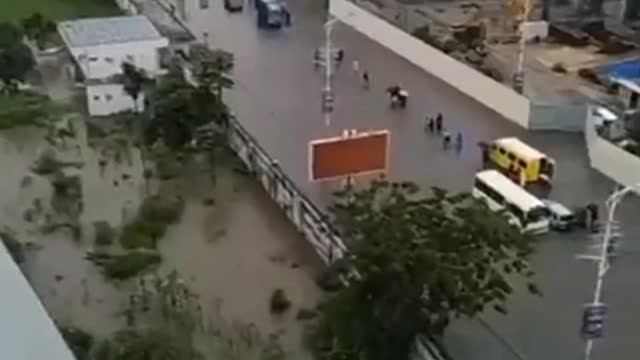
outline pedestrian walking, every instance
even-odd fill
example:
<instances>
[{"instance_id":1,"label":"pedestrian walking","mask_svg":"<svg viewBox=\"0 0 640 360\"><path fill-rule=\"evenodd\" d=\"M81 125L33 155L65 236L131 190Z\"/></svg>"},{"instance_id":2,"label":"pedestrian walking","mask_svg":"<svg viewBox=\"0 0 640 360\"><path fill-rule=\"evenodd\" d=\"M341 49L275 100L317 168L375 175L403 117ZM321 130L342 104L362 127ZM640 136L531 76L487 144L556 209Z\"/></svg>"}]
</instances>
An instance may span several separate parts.
<instances>
[{"instance_id":1,"label":"pedestrian walking","mask_svg":"<svg viewBox=\"0 0 640 360\"><path fill-rule=\"evenodd\" d=\"M446 130L445 130L442 132L443 136L443 148L444 150L448 150L450 146L451 142L451 134Z\"/></svg>"},{"instance_id":2,"label":"pedestrian walking","mask_svg":"<svg viewBox=\"0 0 640 360\"><path fill-rule=\"evenodd\" d=\"M337 65L341 64L344 58L344 50L342 49L338 49L337 52L336 59Z\"/></svg>"},{"instance_id":3,"label":"pedestrian walking","mask_svg":"<svg viewBox=\"0 0 640 360\"><path fill-rule=\"evenodd\" d=\"M362 74L362 85L364 89L368 89L370 85L370 79L368 71L364 70Z\"/></svg>"},{"instance_id":4,"label":"pedestrian walking","mask_svg":"<svg viewBox=\"0 0 640 360\"><path fill-rule=\"evenodd\" d=\"M439 133L441 133L443 129L443 117L441 113L438 113L435 120L436 131Z\"/></svg>"},{"instance_id":5,"label":"pedestrian walking","mask_svg":"<svg viewBox=\"0 0 640 360\"><path fill-rule=\"evenodd\" d=\"M433 134L435 126L433 117L428 116L425 119L425 132L428 131Z\"/></svg>"},{"instance_id":6,"label":"pedestrian walking","mask_svg":"<svg viewBox=\"0 0 640 360\"><path fill-rule=\"evenodd\" d=\"M456 151L458 154L461 153L463 146L463 136L461 132L458 132L456 136L455 147L456 147Z\"/></svg>"},{"instance_id":7,"label":"pedestrian walking","mask_svg":"<svg viewBox=\"0 0 640 360\"><path fill-rule=\"evenodd\" d=\"M353 60L353 64L352 62L354 74L359 75L360 69L360 65L358 60Z\"/></svg>"}]
</instances>

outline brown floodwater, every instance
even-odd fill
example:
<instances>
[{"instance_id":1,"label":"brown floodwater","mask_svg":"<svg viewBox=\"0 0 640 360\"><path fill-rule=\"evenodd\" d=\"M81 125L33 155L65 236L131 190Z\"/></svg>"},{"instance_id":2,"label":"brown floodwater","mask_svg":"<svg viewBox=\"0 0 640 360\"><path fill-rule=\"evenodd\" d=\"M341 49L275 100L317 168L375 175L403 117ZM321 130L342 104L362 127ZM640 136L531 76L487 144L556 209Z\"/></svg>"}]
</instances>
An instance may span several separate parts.
<instances>
[{"instance_id":1,"label":"brown floodwater","mask_svg":"<svg viewBox=\"0 0 640 360\"><path fill-rule=\"evenodd\" d=\"M153 180L150 187L165 194L180 195L185 199L185 210L180 222L171 226L159 246L165 259L158 272L165 273L175 269L197 295L205 316L218 322L251 324L264 340L271 334L279 334L279 342L292 358L304 360L308 355L301 345L303 323L295 318L300 307L313 308L321 293L312 279L323 266L308 244L267 196L257 183L224 167L218 170L215 187L204 161L195 160L186 162L178 179L167 181ZM57 151L59 158L71 161L82 161L84 165L80 170L83 194L83 211L80 217L82 236L76 241L66 228L44 235L38 228L47 214L56 219L55 211L49 205L52 193L49 181L30 172L30 167L40 152L49 147L43 139L44 132L36 129L20 129L0 133L0 166L4 169L0 186L0 224L10 227L21 241L32 243L35 250L29 250L23 269L29 280L51 315L59 322L85 329L99 336L104 336L125 326L124 311L132 284L124 283L117 286L105 281L99 270L84 258L86 252L93 248L93 222L103 220L117 228L134 213L145 193L141 157L132 145L130 156L120 155L120 162L114 161L115 151L99 144L93 148L88 145L86 126L81 118L75 122L77 137ZM292 302L292 308L283 315L275 316L269 313L269 299L274 289L283 289ZM43 208L29 222L24 219L24 211L33 207L34 199L40 199ZM206 206L203 200L210 197L216 201L213 206ZM99 159L108 159L106 167L99 166ZM221 333L223 337L232 338L238 335Z\"/></svg>"}]
</instances>

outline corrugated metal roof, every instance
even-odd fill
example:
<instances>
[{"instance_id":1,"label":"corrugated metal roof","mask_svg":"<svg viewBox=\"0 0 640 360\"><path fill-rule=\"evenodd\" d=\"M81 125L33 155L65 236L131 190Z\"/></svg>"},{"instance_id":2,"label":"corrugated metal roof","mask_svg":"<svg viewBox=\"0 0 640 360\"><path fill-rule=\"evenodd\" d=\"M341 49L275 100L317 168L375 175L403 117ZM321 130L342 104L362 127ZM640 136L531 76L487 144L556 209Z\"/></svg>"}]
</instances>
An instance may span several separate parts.
<instances>
[{"instance_id":1,"label":"corrugated metal roof","mask_svg":"<svg viewBox=\"0 0 640 360\"><path fill-rule=\"evenodd\" d=\"M70 47L81 47L132 42L142 41L159 40L163 38L146 16L139 15L137 16L127 16L84 19L60 22L58 28L61 35Z\"/></svg>"},{"instance_id":2,"label":"corrugated metal roof","mask_svg":"<svg viewBox=\"0 0 640 360\"><path fill-rule=\"evenodd\" d=\"M76 360L37 296L9 254L4 244L0 240L0 297L2 306L0 306L0 347L2 354L1 358L9 360Z\"/></svg>"}]
</instances>

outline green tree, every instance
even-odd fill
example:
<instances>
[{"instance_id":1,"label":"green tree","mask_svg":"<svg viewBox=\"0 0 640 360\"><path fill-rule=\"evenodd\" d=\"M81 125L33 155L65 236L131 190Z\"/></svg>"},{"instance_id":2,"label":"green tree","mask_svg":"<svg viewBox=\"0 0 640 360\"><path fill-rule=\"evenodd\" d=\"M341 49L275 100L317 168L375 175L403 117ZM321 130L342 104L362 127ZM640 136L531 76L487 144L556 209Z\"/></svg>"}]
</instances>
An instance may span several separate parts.
<instances>
[{"instance_id":1,"label":"green tree","mask_svg":"<svg viewBox=\"0 0 640 360\"><path fill-rule=\"evenodd\" d=\"M143 91L145 85L149 83L150 80L145 71L128 62L125 62L121 65L122 69L123 79L123 83L124 91L130 96L134 103L134 112L137 113L139 112L138 105L138 100L140 95Z\"/></svg>"},{"instance_id":2,"label":"green tree","mask_svg":"<svg viewBox=\"0 0 640 360\"><path fill-rule=\"evenodd\" d=\"M183 340L180 336L161 330L138 331L130 330L124 330L116 333L111 340L107 340L100 343L93 351L93 359L98 360L199 360L204 358L195 350L190 342Z\"/></svg>"},{"instance_id":3,"label":"green tree","mask_svg":"<svg viewBox=\"0 0 640 360\"><path fill-rule=\"evenodd\" d=\"M17 44L21 41L23 35L20 28L11 23L4 22L0 24L0 50L2 50Z\"/></svg>"},{"instance_id":4,"label":"green tree","mask_svg":"<svg viewBox=\"0 0 640 360\"><path fill-rule=\"evenodd\" d=\"M8 91L13 92L17 89L17 82L25 80L27 74L32 70L35 65L35 61L30 49L25 45L21 43L18 43L3 49L0 49L0 80L2 81L3 89Z\"/></svg>"},{"instance_id":5,"label":"green tree","mask_svg":"<svg viewBox=\"0 0 640 360\"><path fill-rule=\"evenodd\" d=\"M489 307L506 314L505 302L513 290L509 282L511 275L529 278L533 275L527 260L533 251L532 239L507 223L502 215L491 212L484 204L473 199L467 194L449 195L446 191L435 188L427 195L420 192L415 184L389 182L381 178L363 190L348 189L336 193L336 202L330 209L336 226L350 246L350 251L342 261L347 268L356 269L359 275L351 278L349 286L340 290L323 305L319 335L322 343L329 344L329 358L374 360L407 359L419 334L438 339L453 318L461 316L472 317ZM529 282L529 291L539 293L534 284Z\"/></svg>"},{"instance_id":6,"label":"green tree","mask_svg":"<svg viewBox=\"0 0 640 360\"><path fill-rule=\"evenodd\" d=\"M170 148L177 149L181 148L192 140L198 129L205 125L215 124L222 128L227 124L229 117L229 111L227 106L218 94L214 92L211 88L221 88L217 81L221 78L209 74L202 78L198 77L194 84L187 80L181 67L175 66L164 76L159 79L155 91L151 94L152 118L147 130L147 141L152 142L161 137Z\"/></svg>"},{"instance_id":7,"label":"green tree","mask_svg":"<svg viewBox=\"0 0 640 360\"><path fill-rule=\"evenodd\" d=\"M40 13L36 12L21 21L22 29L27 37L35 42L39 49L43 49L50 35L56 31L56 23L47 19Z\"/></svg>"}]
</instances>

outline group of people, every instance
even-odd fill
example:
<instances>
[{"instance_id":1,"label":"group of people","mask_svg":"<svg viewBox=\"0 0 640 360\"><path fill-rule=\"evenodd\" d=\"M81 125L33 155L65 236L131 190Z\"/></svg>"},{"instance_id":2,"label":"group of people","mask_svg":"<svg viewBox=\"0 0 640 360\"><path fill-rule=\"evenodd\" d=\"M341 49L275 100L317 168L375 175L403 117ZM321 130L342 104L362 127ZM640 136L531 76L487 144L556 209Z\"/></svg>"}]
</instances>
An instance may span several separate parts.
<instances>
[{"instance_id":1,"label":"group of people","mask_svg":"<svg viewBox=\"0 0 640 360\"><path fill-rule=\"evenodd\" d=\"M442 135L443 147L444 150L448 150L452 144L452 136L446 128L445 129L443 123L444 119L442 113L439 113L434 117L427 116L425 120L425 132ZM463 143L463 134L459 131L456 135L454 146L455 146L456 152L460 153L462 151Z\"/></svg>"}]
</instances>

